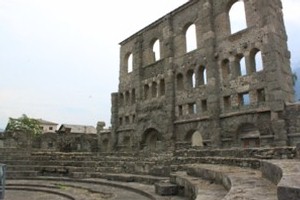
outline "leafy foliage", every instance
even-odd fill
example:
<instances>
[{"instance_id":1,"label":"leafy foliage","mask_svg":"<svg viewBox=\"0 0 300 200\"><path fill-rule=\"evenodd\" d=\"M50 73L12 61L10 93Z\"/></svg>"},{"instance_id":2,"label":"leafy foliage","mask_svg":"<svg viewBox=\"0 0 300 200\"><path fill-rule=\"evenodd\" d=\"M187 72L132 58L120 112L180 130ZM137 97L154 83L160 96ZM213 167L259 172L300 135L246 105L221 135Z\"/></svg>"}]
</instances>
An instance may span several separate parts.
<instances>
[{"instance_id":1,"label":"leafy foliage","mask_svg":"<svg viewBox=\"0 0 300 200\"><path fill-rule=\"evenodd\" d=\"M32 134L34 136L36 136L42 133L42 129L40 126L39 120L38 122L37 120L27 117L24 113L20 118L14 119L15 118L10 118L7 126L5 131L8 132L20 132Z\"/></svg>"}]
</instances>

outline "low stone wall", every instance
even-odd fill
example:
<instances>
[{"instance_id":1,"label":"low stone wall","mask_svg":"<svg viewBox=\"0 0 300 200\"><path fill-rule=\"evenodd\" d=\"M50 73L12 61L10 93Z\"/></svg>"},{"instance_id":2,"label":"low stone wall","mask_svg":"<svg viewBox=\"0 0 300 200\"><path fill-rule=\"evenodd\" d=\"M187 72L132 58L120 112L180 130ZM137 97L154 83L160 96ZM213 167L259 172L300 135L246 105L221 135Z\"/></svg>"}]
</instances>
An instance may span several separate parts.
<instances>
[{"instance_id":1,"label":"low stone wall","mask_svg":"<svg viewBox=\"0 0 300 200\"><path fill-rule=\"evenodd\" d=\"M277 194L278 200L299 200L300 198L300 162L297 160L290 160L286 161L278 160L274 160L270 161L262 161L262 166L261 170L263 174L263 176L277 185Z\"/></svg>"},{"instance_id":2,"label":"low stone wall","mask_svg":"<svg viewBox=\"0 0 300 200\"><path fill-rule=\"evenodd\" d=\"M292 159L296 157L296 147L276 147L272 148L255 148L243 149L239 148L223 149L215 149L211 150L207 149L201 149L191 148L182 150L178 150L174 152L174 157L226 157L247 158L268 159Z\"/></svg>"}]
</instances>

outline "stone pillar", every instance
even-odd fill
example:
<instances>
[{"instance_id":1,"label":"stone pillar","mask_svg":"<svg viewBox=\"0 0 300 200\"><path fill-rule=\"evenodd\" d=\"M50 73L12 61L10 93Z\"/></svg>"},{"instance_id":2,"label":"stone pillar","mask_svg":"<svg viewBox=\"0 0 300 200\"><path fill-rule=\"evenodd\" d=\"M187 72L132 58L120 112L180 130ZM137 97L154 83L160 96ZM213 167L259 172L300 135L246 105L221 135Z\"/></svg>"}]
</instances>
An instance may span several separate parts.
<instances>
[{"instance_id":1,"label":"stone pillar","mask_svg":"<svg viewBox=\"0 0 300 200\"><path fill-rule=\"evenodd\" d=\"M277 146L286 146L288 143L287 130L286 132L285 120L281 119L278 118L278 113L272 112L271 115L271 126L274 133L274 145Z\"/></svg>"},{"instance_id":2,"label":"stone pillar","mask_svg":"<svg viewBox=\"0 0 300 200\"><path fill-rule=\"evenodd\" d=\"M205 50L205 54L203 58L206 67L207 79L208 81L206 86L208 91L207 96L207 102L208 110L211 116L211 134L210 136L212 147L220 147L221 145L220 118L219 120L220 112L220 80L219 69L217 60L215 56L216 36L214 30L214 25L213 6L214 2L210 0L206 0L203 5L202 10L200 7L201 12L199 12L199 18L196 23L200 25L202 33L205 37L199 39L203 40L202 43Z\"/></svg>"},{"instance_id":3,"label":"stone pillar","mask_svg":"<svg viewBox=\"0 0 300 200\"><path fill-rule=\"evenodd\" d=\"M119 126L118 113L118 93L112 93L111 96L111 101L112 105L111 110L111 121L112 127L110 144L108 145L109 147L109 151L115 150L116 146L118 141L117 130Z\"/></svg>"}]
</instances>

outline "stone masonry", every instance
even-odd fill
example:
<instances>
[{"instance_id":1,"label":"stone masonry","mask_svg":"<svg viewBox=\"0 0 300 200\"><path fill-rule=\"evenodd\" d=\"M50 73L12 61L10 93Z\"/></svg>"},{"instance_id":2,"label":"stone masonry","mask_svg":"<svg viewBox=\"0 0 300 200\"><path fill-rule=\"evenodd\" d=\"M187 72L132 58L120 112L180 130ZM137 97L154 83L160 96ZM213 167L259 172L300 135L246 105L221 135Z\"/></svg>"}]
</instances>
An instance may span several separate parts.
<instances>
[{"instance_id":1,"label":"stone masonry","mask_svg":"<svg viewBox=\"0 0 300 200\"><path fill-rule=\"evenodd\" d=\"M112 131L110 135L105 137L105 145L109 150L130 151L142 150L147 151L156 151L171 150L178 146L200 146L205 148L214 147L245 147L276 146L295 145L295 141L299 141L300 126L299 105L295 103L290 64L290 53L287 47L287 37L283 21L281 0L246 0L242 1L234 0L191 0L159 19L120 43L120 64L119 87L118 92L112 94ZM245 9L241 11L241 18L244 13L246 27L236 32L232 31L233 20L230 15L232 9L237 3L242 3ZM195 37L195 48L191 50L188 46L190 39L187 33L194 28Z\"/></svg>"}]
</instances>

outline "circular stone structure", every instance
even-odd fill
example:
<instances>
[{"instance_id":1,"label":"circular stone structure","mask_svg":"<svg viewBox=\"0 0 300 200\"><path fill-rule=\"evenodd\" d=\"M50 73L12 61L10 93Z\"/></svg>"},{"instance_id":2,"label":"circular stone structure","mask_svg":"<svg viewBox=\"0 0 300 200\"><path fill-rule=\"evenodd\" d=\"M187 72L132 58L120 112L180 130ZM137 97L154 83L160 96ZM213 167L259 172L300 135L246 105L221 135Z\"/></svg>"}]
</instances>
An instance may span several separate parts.
<instances>
[{"instance_id":1,"label":"circular stone structure","mask_svg":"<svg viewBox=\"0 0 300 200\"><path fill-rule=\"evenodd\" d=\"M5 196L5 200L144 200L153 199L153 198L138 188L139 187L133 188L127 187L123 185L113 185L109 183L98 182L98 185L95 181L87 180L83 181L79 181L74 180L70 181L61 181L57 179L53 180L8 180L6 190Z\"/></svg>"}]
</instances>

